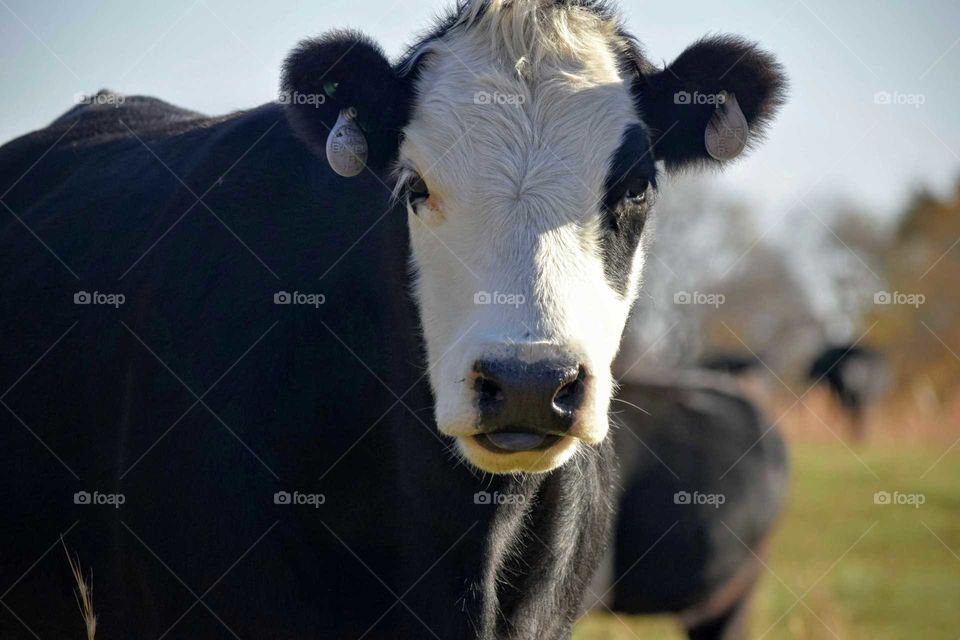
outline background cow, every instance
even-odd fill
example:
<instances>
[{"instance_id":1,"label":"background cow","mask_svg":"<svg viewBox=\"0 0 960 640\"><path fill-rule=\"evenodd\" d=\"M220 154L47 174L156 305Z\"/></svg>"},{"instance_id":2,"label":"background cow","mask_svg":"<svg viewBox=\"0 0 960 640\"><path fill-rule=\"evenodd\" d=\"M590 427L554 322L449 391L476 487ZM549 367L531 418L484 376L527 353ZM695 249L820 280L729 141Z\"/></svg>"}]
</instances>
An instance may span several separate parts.
<instances>
[{"instance_id":1,"label":"background cow","mask_svg":"<svg viewBox=\"0 0 960 640\"><path fill-rule=\"evenodd\" d=\"M846 344L827 346L812 362L808 374L810 382L824 386L839 405L849 422L851 434L856 441L866 439L866 426L865 413L870 404L878 400L887 389L890 383L890 373L884 357L876 350L863 346Z\"/></svg>"},{"instance_id":2,"label":"background cow","mask_svg":"<svg viewBox=\"0 0 960 640\"><path fill-rule=\"evenodd\" d=\"M755 141L783 98L783 74L769 55L734 37L698 41L665 70L652 66L604 3L491 0L464 3L394 63L360 33L337 32L304 43L291 54L283 74L284 102L212 119L145 97L87 105L0 149L0 179L9 212L0 234L3 405L3 485L25 488L6 500L0 578L13 585L4 596L3 637L67 637L80 629L66 564L49 551L63 540L93 571L103 637L308 637L560 638L568 636L585 586L602 552L611 514L612 450L606 443L611 362L641 277L644 224L656 192L658 170L721 164ZM724 106L676 98L693 92L725 97Z\"/></svg>"},{"instance_id":3,"label":"background cow","mask_svg":"<svg viewBox=\"0 0 960 640\"><path fill-rule=\"evenodd\" d=\"M616 448L620 460L622 480L613 548L585 601L590 607L600 600L614 612L632 614L677 613L692 639L730 639L744 636L748 601L763 570L763 559L774 526L783 510L788 485L788 462L785 442L779 431L771 429L768 419L726 379L700 375L669 382L627 383L620 390L613 414Z\"/></svg>"}]
</instances>

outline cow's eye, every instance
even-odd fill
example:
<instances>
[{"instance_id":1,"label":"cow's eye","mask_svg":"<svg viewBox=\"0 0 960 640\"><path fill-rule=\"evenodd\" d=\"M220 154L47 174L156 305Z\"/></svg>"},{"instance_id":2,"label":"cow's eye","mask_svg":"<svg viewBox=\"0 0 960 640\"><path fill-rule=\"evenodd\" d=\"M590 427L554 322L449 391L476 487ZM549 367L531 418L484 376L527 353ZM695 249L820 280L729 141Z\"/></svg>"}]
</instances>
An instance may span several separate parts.
<instances>
[{"instance_id":1,"label":"cow's eye","mask_svg":"<svg viewBox=\"0 0 960 640\"><path fill-rule=\"evenodd\" d=\"M427 185L420 175L415 175L408 181L406 189L408 201L410 205L416 205L426 200L430 194Z\"/></svg>"},{"instance_id":2,"label":"cow's eye","mask_svg":"<svg viewBox=\"0 0 960 640\"><path fill-rule=\"evenodd\" d=\"M637 179L629 186L624 194L624 203L631 205L639 205L645 203L650 185L649 181L645 179Z\"/></svg>"}]
</instances>

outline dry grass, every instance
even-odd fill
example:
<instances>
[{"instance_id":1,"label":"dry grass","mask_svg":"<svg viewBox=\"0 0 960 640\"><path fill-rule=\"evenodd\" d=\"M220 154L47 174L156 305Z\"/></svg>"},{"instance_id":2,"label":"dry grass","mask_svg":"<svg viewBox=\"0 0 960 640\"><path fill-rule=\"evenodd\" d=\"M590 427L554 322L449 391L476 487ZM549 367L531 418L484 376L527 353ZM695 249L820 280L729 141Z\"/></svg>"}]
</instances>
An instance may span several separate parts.
<instances>
[{"instance_id":1,"label":"dry grass","mask_svg":"<svg viewBox=\"0 0 960 640\"><path fill-rule=\"evenodd\" d=\"M886 398L867 412L866 441L874 444L931 446L948 445L960 438L960 395L944 400L937 398L931 387L919 385L898 396ZM763 406L771 418L792 442L805 442L852 441L851 428L847 417L824 388L815 388L802 397L802 402L797 403L796 398L786 392L774 393L752 389L751 396Z\"/></svg>"},{"instance_id":2,"label":"dry grass","mask_svg":"<svg viewBox=\"0 0 960 640\"><path fill-rule=\"evenodd\" d=\"M95 640L97 624L97 620L93 605L92 580L92 572L89 581L83 576L78 556L71 556L63 540L61 539L73 577L77 585L75 595L85 628L87 640Z\"/></svg>"}]
</instances>

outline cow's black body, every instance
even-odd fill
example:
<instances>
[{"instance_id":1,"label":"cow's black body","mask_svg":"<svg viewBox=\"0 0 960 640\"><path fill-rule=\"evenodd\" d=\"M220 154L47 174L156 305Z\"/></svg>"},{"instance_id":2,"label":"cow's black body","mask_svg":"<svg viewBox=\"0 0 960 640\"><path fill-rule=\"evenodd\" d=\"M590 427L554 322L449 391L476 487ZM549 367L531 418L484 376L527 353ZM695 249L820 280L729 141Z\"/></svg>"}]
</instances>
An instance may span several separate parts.
<instances>
[{"instance_id":1,"label":"cow's black body","mask_svg":"<svg viewBox=\"0 0 960 640\"><path fill-rule=\"evenodd\" d=\"M0 546L0 607L0 637L79 638L84 633L60 536L92 576L100 637L241 638L424 638L558 638L568 635L583 586L597 562L608 528L611 451L591 449L554 473L520 478L477 476L454 458L435 431L415 308L408 294L406 214L389 210L389 190L369 171L349 181L338 177L299 141L276 104L213 120L148 99L129 99L123 106L77 109L47 128L0 148L0 188L7 191L0 235L1 393L3 504ZM73 304L80 291L124 293L127 302L119 308ZM274 492L322 493L327 501L320 508L274 504ZM75 491L124 494L122 508L73 504ZM279 290L326 294L320 307L274 305ZM474 504L477 491L522 494L525 504Z\"/></svg>"},{"instance_id":2,"label":"cow's black body","mask_svg":"<svg viewBox=\"0 0 960 640\"><path fill-rule=\"evenodd\" d=\"M622 484L612 557L593 589L598 597L606 591L606 602L613 611L631 614L678 613L693 638L736 638L748 597L763 568L759 559L784 504L789 468L784 441L776 430L765 433L770 425L751 402L721 380L702 376L673 383L627 383L617 396L623 401L614 404L615 443L621 465ZM705 496L723 495L725 502L717 507L710 503L696 504L695 492ZM689 504L676 496L682 491L691 497Z\"/></svg>"}]
</instances>

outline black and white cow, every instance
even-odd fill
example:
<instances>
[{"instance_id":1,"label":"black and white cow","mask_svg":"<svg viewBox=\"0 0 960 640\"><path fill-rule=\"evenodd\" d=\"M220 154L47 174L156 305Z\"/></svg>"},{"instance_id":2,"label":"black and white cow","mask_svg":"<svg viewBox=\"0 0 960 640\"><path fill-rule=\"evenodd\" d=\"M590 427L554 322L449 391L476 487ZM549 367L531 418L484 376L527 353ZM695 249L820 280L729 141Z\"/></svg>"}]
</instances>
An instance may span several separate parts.
<instances>
[{"instance_id":1,"label":"black and white cow","mask_svg":"<svg viewBox=\"0 0 960 640\"><path fill-rule=\"evenodd\" d=\"M690 375L673 381L633 382L622 386L613 409L615 444L621 467L621 487L612 547L586 598L586 605L599 608L600 601L613 612L631 614L677 614L692 640L728 640L744 637L748 606L758 580L765 573L762 559L786 501L789 472L786 443L762 411L723 376Z\"/></svg>"},{"instance_id":2,"label":"black and white cow","mask_svg":"<svg viewBox=\"0 0 960 640\"><path fill-rule=\"evenodd\" d=\"M612 449L606 442L612 359L640 280L644 223L655 195L658 171L721 164L756 139L784 96L782 71L768 54L734 37L717 37L696 42L665 70L652 66L606 5L585 0L478 0L463 4L394 63L360 33L338 31L298 46L283 69L283 102L221 117L205 117L152 99L104 95L0 149L3 220L0 229L3 524L0 528L0 637L77 637L81 628L59 539L91 570L102 637L561 638L569 635L582 595L604 548L611 515Z\"/></svg>"}]
</instances>

